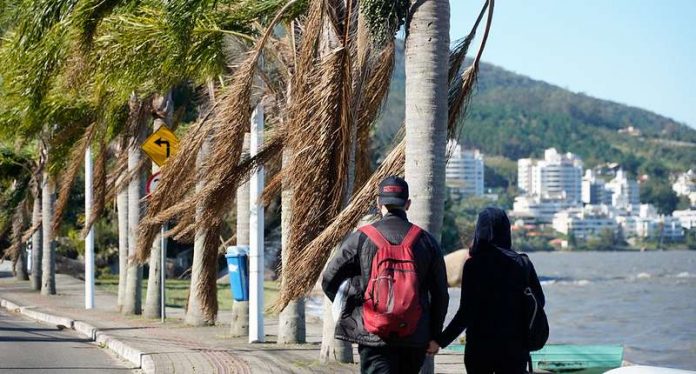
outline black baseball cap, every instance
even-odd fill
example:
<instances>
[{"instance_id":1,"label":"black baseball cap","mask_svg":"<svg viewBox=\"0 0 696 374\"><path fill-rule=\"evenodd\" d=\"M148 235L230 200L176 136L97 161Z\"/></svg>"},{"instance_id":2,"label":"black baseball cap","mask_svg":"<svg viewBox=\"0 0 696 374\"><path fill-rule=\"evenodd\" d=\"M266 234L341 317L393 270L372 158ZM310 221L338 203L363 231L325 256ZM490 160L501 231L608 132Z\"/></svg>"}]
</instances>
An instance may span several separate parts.
<instances>
[{"instance_id":1,"label":"black baseball cap","mask_svg":"<svg viewBox=\"0 0 696 374\"><path fill-rule=\"evenodd\" d=\"M409 199L409 188L407 183L404 179L397 176L389 176L382 181L379 186L379 204L384 206L385 205L404 207Z\"/></svg>"}]
</instances>

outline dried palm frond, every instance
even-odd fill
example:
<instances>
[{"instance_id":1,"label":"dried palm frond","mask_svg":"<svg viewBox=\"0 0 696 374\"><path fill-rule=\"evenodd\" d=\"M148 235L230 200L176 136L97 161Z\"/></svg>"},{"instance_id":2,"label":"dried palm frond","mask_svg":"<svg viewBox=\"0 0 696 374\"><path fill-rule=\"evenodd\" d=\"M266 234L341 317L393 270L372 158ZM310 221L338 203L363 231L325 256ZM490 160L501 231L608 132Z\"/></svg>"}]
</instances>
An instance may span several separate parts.
<instances>
[{"instance_id":1,"label":"dried palm frond","mask_svg":"<svg viewBox=\"0 0 696 374\"><path fill-rule=\"evenodd\" d=\"M158 225L167 220L173 218L191 206L198 206L203 209L200 218L195 225L202 229L219 226L222 217L230 208L239 180L233 178L240 160L243 142L243 135L249 127L252 109L251 94L258 61L275 25L296 0L291 0L283 6L257 42L247 58L237 69L230 85L224 88L220 98L211 111L209 122L206 117L193 133L182 141L182 147L174 158L163 167L159 186L151 198L150 207L146 216L140 226L136 258L143 263L149 256L150 244L156 235ZM204 142L210 135L211 151L204 163L203 170L207 183L204 188L190 196L183 198L195 183L195 173L181 181L181 170L194 170L196 157Z\"/></svg>"},{"instance_id":2,"label":"dried palm frond","mask_svg":"<svg viewBox=\"0 0 696 374\"><path fill-rule=\"evenodd\" d=\"M486 1L483 6L472 28L467 36L459 40L450 54L448 76L448 82L451 84L460 73L461 66L468 52L469 47L475 36L480 23L489 5L489 1Z\"/></svg>"},{"instance_id":3,"label":"dried palm frond","mask_svg":"<svg viewBox=\"0 0 696 374\"><path fill-rule=\"evenodd\" d=\"M351 159L353 121L352 94L353 85L350 52L352 39L349 35L353 18L348 7L344 22L343 44L318 58L319 62L305 79L315 85L298 96L293 96L288 143L293 152L293 157L287 168L287 181L293 192L291 204L293 208L290 224L290 234L287 248L284 248L290 258L301 258L308 259L319 254L314 249L306 246L322 232L331 218L336 216L345 202L349 192L347 183ZM296 287L298 278L290 274L288 279L293 279L292 286L284 287ZM306 265L311 267L312 261L307 261ZM327 181L342 181L337 183Z\"/></svg>"},{"instance_id":4,"label":"dried palm frond","mask_svg":"<svg viewBox=\"0 0 696 374\"><path fill-rule=\"evenodd\" d=\"M448 138L453 139L458 138L458 132L457 125L459 118L465 116L477 78L481 56L482 56L489 35L494 9L494 0L487 0L488 10L488 16L483 37L476 56L473 62L464 72L460 77L457 77L454 82L450 82L449 98L448 129ZM486 8L485 5L477 21L476 26L477 26ZM475 27L471 34L475 33Z\"/></svg>"},{"instance_id":5,"label":"dried palm frond","mask_svg":"<svg viewBox=\"0 0 696 374\"><path fill-rule=\"evenodd\" d=\"M301 251L294 255L296 266L288 267L283 275L280 298L270 307L271 311L280 312L292 300L306 295L315 285L333 248L337 246L345 236L357 226L360 220L376 201L378 184L389 175L404 175L405 153L405 142L403 139L389 154L385 160L372 175L359 192L354 195L351 201L322 232ZM478 69L478 62L485 46L492 18L494 0L489 0L489 11L485 34L473 66L466 70L471 72L468 76L465 71L463 80L450 81L450 91L459 86L458 93L462 98L450 102L448 115L450 119L458 117L460 113L465 112L475 81L475 73Z\"/></svg>"},{"instance_id":6,"label":"dried palm frond","mask_svg":"<svg viewBox=\"0 0 696 374\"><path fill-rule=\"evenodd\" d=\"M283 275L287 279L276 303L271 306L272 311L282 311L290 301L307 294L315 285L332 250L344 239L345 235L353 230L376 202L379 183L385 178L392 175L398 175L403 176L405 159L405 143L403 139L389 154L358 193L356 193L351 201L319 235L307 245L303 251L299 253L293 262L296 266L288 267Z\"/></svg>"},{"instance_id":7,"label":"dried palm frond","mask_svg":"<svg viewBox=\"0 0 696 374\"><path fill-rule=\"evenodd\" d=\"M55 234L61 223L65 209L67 205L71 189L74 183L78 173L84 161L85 153L91 142L97 125L93 124L86 129L84 134L74 146L73 146L67 168L61 179L58 195L55 205L55 211L52 223L52 229Z\"/></svg>"},{"instance_id":8,"label":"dried palm frond","mask_svg":"<svg viewBox=\"0 0 696 374\"><path fill-rule=\"evenodd\" d=\"M195 208L191 211L181 215L179 220L175 226L169 230L165 232L165 236L174 238L177 242L188 243L193 243L194 239L195 229Z\"/></svg>"},{"instance_id":9,"label":"dried palm frond","mask_svg":"<svg viewBox=\"0 0 696 374\"><path fill-rule=\"evenodd\" d=\"M21 242L25 242L29 241L32 236L35 232L41 228L41 218L39 213L38 221L36 225L33 225L24 231L21 237ZM37 179L32 180L32 204L41 204L41 197L40 193L41 193L40 189L33 185L37 183Z\"/></svg>"},{"instance_id":10,"label":"dried palm frond","mask_svg":"<svg viewBox=\"0 0 696 374\"><path fill-rule=\"evenodd\" d=\"M377 57L377 61L369 73L369 79L363 93L360 96L362 99L358 113L357 128L356 181L354 188L355 193L360 190L371 174L370 157L370 131L374 122L378 115L382 105L387 96L389 90L389 86L394 65L395 48L393 41L387 44Z\"/></svg>"},{"instance_id":11,"label":"dried palm frond","mask_svg":"<svg viewBox=\"0 0 696 374\"><path fill-rule=\"evenodd\" d=\"M281 169L277 174L275 174L265 186L260 199L264 206L268 206L281 192L282 188L284 175L287 174Z\"/></svg>"},{"instance_id":12,"label":"dried palm frond","mask_svg":"<svg viewBox=\"0 0 696 374\"><path fill-rule=\"evenodd\" d=\"M191 292L198 292L198 298L201 302L203 318L208 324L214 324L218 312L217 289L216 285L218 270L217 264L220 241L219 239L221 226L219 225L208 227L205 235L203 261L198 285L191 285Z\"/></svg>"},{"instance_id":13,"label":"dried palm frond","mask_svg":"<svg viewBox=\"0 0 696 374\"><path fill-rule=\"evenodd\" d=\"M23 239L23 233L28 220L29 213L28 200L26 197L17 205L12 217L11 238L11 245L5 252L2 259L10 259L14 264L16 262L20 254L21 254L22 246L25 242Z\"/></svg>"}]
</instances>

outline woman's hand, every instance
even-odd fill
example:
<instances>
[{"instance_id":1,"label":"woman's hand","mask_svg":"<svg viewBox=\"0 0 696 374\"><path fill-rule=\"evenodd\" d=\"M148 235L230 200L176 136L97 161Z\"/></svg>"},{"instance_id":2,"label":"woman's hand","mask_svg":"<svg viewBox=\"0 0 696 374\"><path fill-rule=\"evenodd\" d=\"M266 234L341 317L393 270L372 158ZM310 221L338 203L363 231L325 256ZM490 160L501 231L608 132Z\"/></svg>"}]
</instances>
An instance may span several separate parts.
<instances>
[{"instance_id":1,"label":"woman's hand","mask_svg":"<svg viewBox=\"0 0 696 374\"><path fill-rule=\"evenodd\" d=\"M430 356L437 354L440 348L439 344L436 341L432 340L431 340L426 350L426 353Z\"/></svg>"}]
</instances>

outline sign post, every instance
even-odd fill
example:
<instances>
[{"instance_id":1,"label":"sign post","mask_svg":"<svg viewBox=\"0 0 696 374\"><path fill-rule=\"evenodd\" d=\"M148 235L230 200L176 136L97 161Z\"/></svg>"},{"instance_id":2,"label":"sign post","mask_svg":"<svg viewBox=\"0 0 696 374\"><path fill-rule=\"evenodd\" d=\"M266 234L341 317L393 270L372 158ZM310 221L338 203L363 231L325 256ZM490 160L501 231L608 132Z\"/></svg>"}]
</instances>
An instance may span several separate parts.
<instances>
[{"instance_id":1,"label":"sign post","mask_svg":"<svg viewBox=\"0 0 696 374\"><path fill-rule=\"evenodd\" d=\"M85 238L85 309L94 309L94 288L95 284L94 271L94 228L91 226ZM93 191L93 169L91 147L88 146L85 153L85 220L86 224L90 223L92 211Z\"/></svg>"},{"instance_id":2,"label":"sign post","mask_svg":"<svg viewBox=\"0 0 696 374\"><path fill-rule=\"evenodd\" d=\"M259 201L261 195L264 188L264 170L261 165L251 176L250 183L250 220L249 237L250 253L249 258L250 270L249 329L249 343L265 342L264 327L264 226L264 207ZM264 120L264 110L262 104L258 104L252 116L251 120L250 157L254 157L259 151L263 142Z\"/></svg>"},{"instance_id":3,"label":"sign post","mask_svg":"<svg viewBox=\"0 0 696 374\"><path fill-rule=\"evenodd\" d=\"M166 266L166 258L167 248L165 234L167 224L165 222L161 227L160 239L161 241L161 269L160 273L161 279L160 285L161 289L161 322L164 323L166 316L165 293Z\"/></svg>"},{"instance_id":4,"label":"sign post","mask_svg":"<svg viewBox=\"0 0 696 374\"><path fill-rule=\"evenodd\" d=\"M152 161L160 167L166 163L167 159L175 154L178 149L179 141L175 134L171 130L162 124L151 136L146 139L142 146L143 151L152 159ZM166 221L161 227L160 234L160 239L161 257L160 261L161 265L160 274L160 305L161 309L160 314L162 323L164 323L166 316L165 292L167 243L165 235L167 227ZM154 191L158 184L160 179L160 172L158 171L148 179L146 187L146 193L148 197Z\"/></svg>"}]
</instances>

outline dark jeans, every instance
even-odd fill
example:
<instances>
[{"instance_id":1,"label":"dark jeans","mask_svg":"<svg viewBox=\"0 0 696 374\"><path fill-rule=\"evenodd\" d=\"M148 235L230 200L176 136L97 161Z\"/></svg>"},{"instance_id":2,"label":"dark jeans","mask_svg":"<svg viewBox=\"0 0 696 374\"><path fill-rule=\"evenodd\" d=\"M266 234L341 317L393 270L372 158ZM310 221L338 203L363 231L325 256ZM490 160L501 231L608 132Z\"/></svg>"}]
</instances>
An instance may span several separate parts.
<instances>
[{"instance_id":1,"label":"dark jeans","mask_svg":"<svg viewBox=\"0 0 696 374\"><path fill-rule=\"evenodd\" d=\"M424 361L426 348L400 347L387 346L381 347L372 347L359 345L358 349L360 357L361 374L401 374L418 373Z\"/></svg>"},{"instance_id":2,"label":"dark jeans","mask_svg":"<svg viewBox=\"0 0 696 374\"><path fill-rule=\"evenodd\" d=\"M494 354L483 354L479 352L474 353L474 352L467 351L465 354L465 364L467 374L518 374L527 373L527 363L505 357L497 356Z\"/></svg>"}]
</instances>

